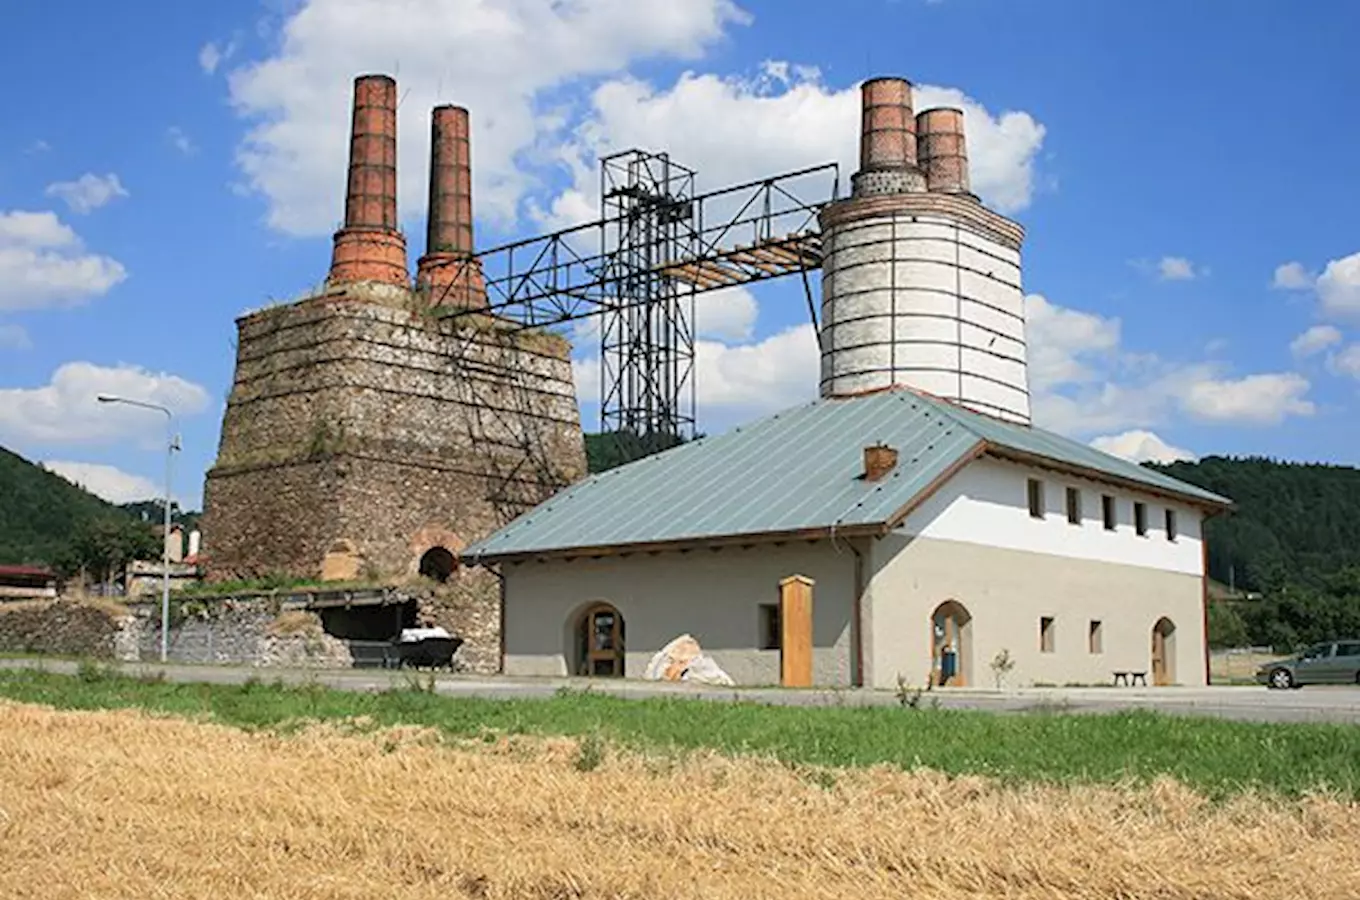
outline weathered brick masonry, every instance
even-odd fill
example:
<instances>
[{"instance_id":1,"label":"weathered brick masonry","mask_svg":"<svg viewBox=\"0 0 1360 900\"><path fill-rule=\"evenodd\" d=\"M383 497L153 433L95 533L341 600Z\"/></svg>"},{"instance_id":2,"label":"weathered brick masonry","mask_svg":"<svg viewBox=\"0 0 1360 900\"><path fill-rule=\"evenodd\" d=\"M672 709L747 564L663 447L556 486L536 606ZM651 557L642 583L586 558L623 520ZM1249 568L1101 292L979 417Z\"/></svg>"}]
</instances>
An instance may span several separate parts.
<instances>
[{"instance_id":1,"label":"weathered brick masonry","mask_svg":"<svg viewBox=\"0 0 1360 900\"><path fill-rule=\"evenodd\" d=\"M423 553L440 546L454 553L584 475L585 459L567 341L554 335L507 331L490 317L438 320L418 311L419 294L349 284L298 304L260 311L238 319L237 371L223 422L218 458L206 479L204 533L210 579L221 581L283 573L320 578L328 551L351 555L360 575L386 577L416 574ZM431 615L455 632L475 631L482 642L499 646L498 597L494 575L464 573L465 588L495 608L496 626L488 635L484 620L471 629L445 605L431 605ZM470 643L465 654L494 669L487 649Z\"/></svg>"},{"instance_id":2,"label":"weathered brick masonry","mask_svg":"<svg viewBox=\"0 0 1360 900\"><path fill-rule=\"evenodd\" d=\"M399 579L420 573L422 557L449 565L462 549L586 474L586 465L568 343L557 335L526 332L489 313L484 282L473 254L470 134L466 109L441 106L433 115L428 243L413 290L406 264L405 239L398 226L396 186L397 86L386 75L356 77L344 225L336 234L327 288L314 297L240 317L234 381L224 417L218 457L204 484L204 546L209 580L226 581L281 574L330 580ZM494 573L458 572L449 583L417 602L421 614L465 639L459 661L476 671L496 671L500 661L500 589ZM437 318L435 306L469 313L455 318Z\"/></svg>"}]
</instances>

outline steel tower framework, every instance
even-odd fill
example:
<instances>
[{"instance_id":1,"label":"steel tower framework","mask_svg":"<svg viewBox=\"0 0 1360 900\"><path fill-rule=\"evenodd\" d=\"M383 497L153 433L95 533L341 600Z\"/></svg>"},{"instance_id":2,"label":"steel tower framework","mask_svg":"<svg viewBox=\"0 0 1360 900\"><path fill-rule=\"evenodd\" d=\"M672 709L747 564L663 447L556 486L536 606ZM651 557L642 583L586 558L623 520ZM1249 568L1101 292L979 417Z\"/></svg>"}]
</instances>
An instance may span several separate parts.
<instances>
[{"instance_id":1,"label":"steel tower framework","mask_svg":"<svg viewBox=\"0 0 1360 900\"><path fill-rule=\"evenodd\" d=\"M670 159L669 154L632 149L600 159L600 218L595 221L488 249L459 262L460 267L478 267L486 287L487 306L476 310L458 307L451 285L435 291L430 300L435 314L445 318L492 316L503 330L553 328L590 319L598 325L601 371L600 430L633 435L649 453L693 436L696 424L695 309L697 294L800 273L810 316L817 320L809 273L822 265L817 213L839 195L839 166L833 162L699 194L695 192L696 172ZM449 284L465 284L475 272L456 272Z\"/></svg>"}]
</instances>

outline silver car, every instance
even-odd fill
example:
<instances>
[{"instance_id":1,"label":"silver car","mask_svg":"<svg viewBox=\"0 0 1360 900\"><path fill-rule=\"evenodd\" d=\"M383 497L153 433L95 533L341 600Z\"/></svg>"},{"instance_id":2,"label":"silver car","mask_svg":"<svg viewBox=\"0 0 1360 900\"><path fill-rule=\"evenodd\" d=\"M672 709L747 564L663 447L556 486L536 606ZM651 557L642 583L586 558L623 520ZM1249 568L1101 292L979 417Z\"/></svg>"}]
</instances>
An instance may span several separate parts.
<instances>
[{"instance_id":1,"label":"silver car","mask_svg":"<svg viewBox=\"0 0 1360 900\"><path fill-rule=\"evenodd\" d=\"M1310 647L1298 656L1269 662L1259 667L1256 674L1256 681L1274 689L1298 688L1308 684L1360 684L1360 640L1344 640L1319 643Z\"/></svg>"}]
</instances>

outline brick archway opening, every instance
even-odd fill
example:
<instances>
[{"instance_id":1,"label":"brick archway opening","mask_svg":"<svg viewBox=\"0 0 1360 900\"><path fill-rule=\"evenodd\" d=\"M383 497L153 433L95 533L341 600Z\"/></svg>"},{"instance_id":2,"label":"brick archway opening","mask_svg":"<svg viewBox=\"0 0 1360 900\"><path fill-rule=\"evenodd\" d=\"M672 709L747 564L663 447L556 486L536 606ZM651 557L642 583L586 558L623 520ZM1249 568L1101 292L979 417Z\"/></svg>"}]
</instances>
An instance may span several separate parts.
<instances>
[{"instance_id":1,"label":"brick archway opening","mask_svg":"<svg viewBox=\"0 0 1360 900\"><path fill-rule=\"evenodd\" d=\"M457 569L457 559L451 551L441 546L435 546L426 551L419 559L419 574L440 583L446 583L450 580Z\"/></svg>"}]
</instances>

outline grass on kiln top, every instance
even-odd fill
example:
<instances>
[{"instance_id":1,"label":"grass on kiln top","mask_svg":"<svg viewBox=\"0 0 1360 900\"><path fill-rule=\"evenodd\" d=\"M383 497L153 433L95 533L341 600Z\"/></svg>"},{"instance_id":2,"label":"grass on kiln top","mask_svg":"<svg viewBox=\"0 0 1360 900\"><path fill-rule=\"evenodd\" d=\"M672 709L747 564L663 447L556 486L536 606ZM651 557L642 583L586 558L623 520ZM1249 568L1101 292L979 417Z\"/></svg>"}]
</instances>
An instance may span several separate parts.
<instances>
[{"instance_id":1,"label":"grass on kiln top","mask_svg":"<svg viewBox=\"0 0 1360 900\"><path fill-rule=\"evenodd\" d=\"M515 734L597 736L637 749L668 752L702 749L773 757L787 764L849 768L884 763L904 768L925 767L949 773L987 775L1009 782L1147 782L1164 773L1216 799L1251 789L1294 797L1316 790L1332 790L1350 798L1360 797L1360 727L1329 724L1264 724L1130 712L1106 714L1001 714L973 711L863 707L802 708L675 699L628 700L579 692L561 694L550 700L492 700L444 697L413 687L378 693L343 692L315 686L292 687L275 684L216 685L142 680L86 666L77 677L22 669L0 673L0 697L70 709L139 708L178 716L201 717L248 729L285 729L310 720L333 721L365 717L375 727L423 724L457 737Z\"/></svg>"}]
</instances>

